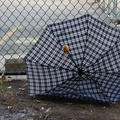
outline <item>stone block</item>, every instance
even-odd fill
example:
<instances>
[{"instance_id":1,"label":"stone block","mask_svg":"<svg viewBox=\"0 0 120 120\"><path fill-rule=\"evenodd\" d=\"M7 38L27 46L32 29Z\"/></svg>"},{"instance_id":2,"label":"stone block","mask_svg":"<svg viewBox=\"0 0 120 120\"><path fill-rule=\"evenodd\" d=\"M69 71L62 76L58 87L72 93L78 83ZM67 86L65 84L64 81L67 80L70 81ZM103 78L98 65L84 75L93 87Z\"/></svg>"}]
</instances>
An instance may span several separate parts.
<instances>
[{"instance_id":1,"label":"stone block","mask_svg":"<svg viewBox=\"0 0 120 120\"><path fill-rule=\"evenodd\" d=\"M5 62L5 71L12 71L10 72L19 71L17 72L21 71L25 71L25 64L23 58L19 59L6 59Z\"/></svg>"}]
</instances>

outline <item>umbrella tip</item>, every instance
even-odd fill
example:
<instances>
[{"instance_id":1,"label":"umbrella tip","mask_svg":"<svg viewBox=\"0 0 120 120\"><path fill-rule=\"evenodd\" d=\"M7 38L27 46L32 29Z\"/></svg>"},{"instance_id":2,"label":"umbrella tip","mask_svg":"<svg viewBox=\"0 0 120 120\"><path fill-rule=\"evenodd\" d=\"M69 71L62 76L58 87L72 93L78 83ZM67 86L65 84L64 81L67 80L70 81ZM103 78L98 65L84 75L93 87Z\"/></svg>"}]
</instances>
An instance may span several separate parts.
<instances>
[{"instance_id":1,"label":"umbrella tip","mask_svg":"<svg viewBox=\"0 0 120 120\"><path fill-rule=\"evenodd\" d=\"M67 45L63 45L62 49L63 49L64 52L68 52L69 50L69 46Z\"/></svg>"}]
</instances>

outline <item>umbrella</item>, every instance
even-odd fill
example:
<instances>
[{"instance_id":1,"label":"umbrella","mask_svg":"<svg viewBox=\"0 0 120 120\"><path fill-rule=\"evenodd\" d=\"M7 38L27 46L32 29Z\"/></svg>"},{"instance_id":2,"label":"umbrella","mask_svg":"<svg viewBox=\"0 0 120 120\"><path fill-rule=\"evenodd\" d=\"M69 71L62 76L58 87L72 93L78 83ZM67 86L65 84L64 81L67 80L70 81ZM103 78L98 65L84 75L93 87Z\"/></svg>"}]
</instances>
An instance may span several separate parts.
<instances>
[{"instance_id":1,"label":"umbrella","mask_svg":"<svg viewBox=\"0 0 120 120\"><path fill-rule=\"evenodd\" d=\"M61 97L74 98L88 100L93 100L103 102L113 103L117 103L120 99L120 31L111 27L100 21L88 14L87 14L78 18L74 18L74 19L53 24L47 26L42 34L39 39L30 51L25 57L26 70L29 86L29 96L41 95L45 95Z\"/></svg>"}]
</instances>

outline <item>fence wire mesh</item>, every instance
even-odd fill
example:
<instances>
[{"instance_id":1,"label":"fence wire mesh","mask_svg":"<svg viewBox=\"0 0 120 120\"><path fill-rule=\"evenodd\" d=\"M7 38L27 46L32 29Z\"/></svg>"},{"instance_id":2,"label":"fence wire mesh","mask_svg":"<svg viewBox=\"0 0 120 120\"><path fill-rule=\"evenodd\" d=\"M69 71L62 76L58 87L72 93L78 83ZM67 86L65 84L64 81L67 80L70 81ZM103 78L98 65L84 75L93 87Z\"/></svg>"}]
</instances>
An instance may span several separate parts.
<instances>
[{"instance_id":1,"label":"fence wire mesh","mask_svg":"<svg viewBox=\"0 0 120 120\"><path fill-rule=\"evenodd\" d=\"M3 73L3 72L13 74L18 73L20 74L25 73L25 68L23 60L24 57L32 47L34 44L39 38L39 37L47 25L75 18L88 13L90 14L96 18L117 29L120 29L120 1L118 0L1 0L0 3L0 72Z\"/></svg>"}]
</instances>

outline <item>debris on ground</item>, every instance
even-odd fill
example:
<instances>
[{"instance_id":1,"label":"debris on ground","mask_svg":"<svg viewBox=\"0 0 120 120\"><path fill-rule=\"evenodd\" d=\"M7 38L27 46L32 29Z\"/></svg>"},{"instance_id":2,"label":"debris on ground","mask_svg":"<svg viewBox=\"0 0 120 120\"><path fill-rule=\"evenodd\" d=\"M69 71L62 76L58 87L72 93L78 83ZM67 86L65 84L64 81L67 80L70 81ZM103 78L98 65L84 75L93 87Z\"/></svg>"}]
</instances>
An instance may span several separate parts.
<instances>
[{"instance_id":1,"label":"debris on ground","mask_svg":"<svg viewBox=\"0 0 120 120\"><path fill-rule=\"evenodd\" d=\"M120 120L120 103L114 105L105 103L98 103L87 101L77 100L65 99L61 98L45 97L35 96L37 97L29 97L28 94L27 85L27 81L25 80L14 80L10 81L5 81L2 83L3 85L2 89L0 89L0 120Z\"/></svg>"}]
</instances>

